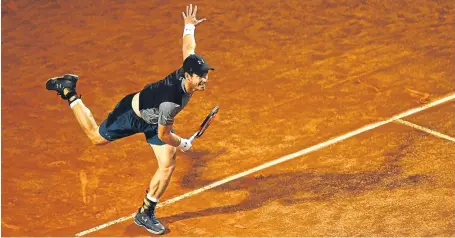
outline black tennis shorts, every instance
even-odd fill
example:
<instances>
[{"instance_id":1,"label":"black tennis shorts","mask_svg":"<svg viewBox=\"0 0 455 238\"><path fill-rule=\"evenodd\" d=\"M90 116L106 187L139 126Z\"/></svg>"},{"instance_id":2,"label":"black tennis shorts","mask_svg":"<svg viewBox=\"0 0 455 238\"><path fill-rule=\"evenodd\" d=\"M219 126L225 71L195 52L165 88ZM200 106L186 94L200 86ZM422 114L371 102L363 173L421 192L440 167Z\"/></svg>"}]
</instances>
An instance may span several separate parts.
<instances>
[{"instance_id":1,"label":"black tennis shorts","mask_svg":"<svg viewBox=\"0 0 455 238\"><path fill-rule=\"evenodd\" d=\"M134 93L126 96L116 105L112 112L110 112L108 116L99 127L99 132L102 137L109 141L114 141L118 139L122 138L138 133L144 133L148 143L154 145L163 145L164 143L158 137L158 124L147 124L144 120L137 116L132 107L132 99L136 93Z\"/></svg>"}]
</instances>

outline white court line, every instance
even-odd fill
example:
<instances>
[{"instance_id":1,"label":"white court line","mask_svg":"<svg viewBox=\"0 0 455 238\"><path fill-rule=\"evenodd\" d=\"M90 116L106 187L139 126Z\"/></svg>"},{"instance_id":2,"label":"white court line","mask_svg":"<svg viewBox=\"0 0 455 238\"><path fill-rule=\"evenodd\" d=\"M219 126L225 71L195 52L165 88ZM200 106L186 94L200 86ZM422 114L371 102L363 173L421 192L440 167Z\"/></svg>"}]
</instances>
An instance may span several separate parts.
<instances>
[{"instance_id":1,"label":"white court line","mask_svg":"<svg viewBox=\"0 0 455 238\"><path fill-rule=\"evenodd\" d=\"M391 117L391 118L368 125L321 143L271 161L261 165L223 179L198 189L170 199L158 204L157 207L160 207L168 205L183 199L213 188L258 171L284 162L301 156L328 146L347 139L354 136L389 123L393 121L419 112L435 106L449 101L455 99L455 92L435 101L399 114ZM135 216L135 212L133 214L123 217L76 234L76 236L82 236L132 218Z\"/></svg>"},{"instance_id":2,"label":"white court line","mask_svg":"<svg viewBox=\"0 0 455 238\"><path fill-rule=\"evenodd\" d=\"M407 126L423 131L436 136L450 141L455 142L455 138L453 138L449 136L433 130L429 129L413 123L399 119L397 119L396 122L398 122Z\"/></svg>"}]
</instances>

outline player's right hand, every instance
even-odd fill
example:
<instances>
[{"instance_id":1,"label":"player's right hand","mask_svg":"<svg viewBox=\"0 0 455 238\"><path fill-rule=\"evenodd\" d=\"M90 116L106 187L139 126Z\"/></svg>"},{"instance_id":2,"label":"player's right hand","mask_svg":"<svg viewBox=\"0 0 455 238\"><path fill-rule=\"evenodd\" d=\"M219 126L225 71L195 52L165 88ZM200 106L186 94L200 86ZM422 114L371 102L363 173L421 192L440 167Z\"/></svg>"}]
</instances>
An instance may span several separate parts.
<instances>
[{"instance_id":1,"label":"player's right hand","mask_svg":"<svg viewBox=\"0 0 455 238\"><path fill-rule=\"evenodd\" d=\"M192 146L192 145L191 141L187 139L181 138L180 145L178 147L181 151L185 152L189 150Z\"/></svg>"}]
</instances>

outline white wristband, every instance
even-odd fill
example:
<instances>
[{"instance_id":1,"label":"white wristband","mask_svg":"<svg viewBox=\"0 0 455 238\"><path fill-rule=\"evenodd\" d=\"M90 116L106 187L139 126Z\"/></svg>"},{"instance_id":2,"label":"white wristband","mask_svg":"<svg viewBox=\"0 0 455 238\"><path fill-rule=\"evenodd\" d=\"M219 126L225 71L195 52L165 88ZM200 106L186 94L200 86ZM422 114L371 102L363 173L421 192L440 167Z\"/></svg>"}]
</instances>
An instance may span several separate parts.
<instances>
[{"instance_id":1,"label":"white wristband","mask_svg":"<svg viewBox=\"0 0 455 238\"><path fill-rule=\"evenodd\" d=\"M192 146L191 141L190 141L187 139L181 138L180 145L178 147L184 152L188 151Z\"/></svg>"},{"instance_id":2,"label":"white wristband","mask_svg":"<svg viewBox=\"0 0 455 238\"><path fill-rule=\"evenodd\" d=\"M195 27L193 24L186 24L184 28L183 34L183 38L186 35L194 35Z\"/></svg>"}]
</instances>

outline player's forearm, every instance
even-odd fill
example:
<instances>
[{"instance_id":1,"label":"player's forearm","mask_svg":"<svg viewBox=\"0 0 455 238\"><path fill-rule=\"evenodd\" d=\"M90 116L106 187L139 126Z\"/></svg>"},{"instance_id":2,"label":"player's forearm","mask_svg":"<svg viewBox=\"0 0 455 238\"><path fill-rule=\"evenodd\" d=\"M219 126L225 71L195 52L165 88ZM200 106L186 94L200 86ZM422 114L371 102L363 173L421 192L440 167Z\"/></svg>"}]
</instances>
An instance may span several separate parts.
<instances>
[{"instance_id":1,"label":"player's forearm","mask_svg":"<svg viewBox=\"0 0 455 238\"><path fill-rule=\"evenodd\" d=\"M191 24L186 24L184 28L183 39L183 44L182 48L183 52L194 52L196 47L195 36L194 37L195 26Z\"/></svg>"},{"instance_id":2,"label":"player's forearm","mask_svg":"<svg viewBox=\"0 0 455 238\"><path fill-rule=\"evenodd\" d=\"M165 143L175 147L178 147L180 144L180 137L173 133L169 133L169 134L164 135L158 138Z\"/></svg>"}]
</instances>

